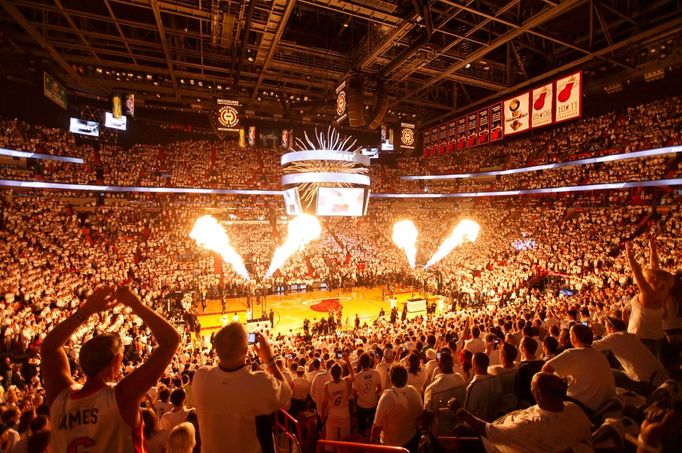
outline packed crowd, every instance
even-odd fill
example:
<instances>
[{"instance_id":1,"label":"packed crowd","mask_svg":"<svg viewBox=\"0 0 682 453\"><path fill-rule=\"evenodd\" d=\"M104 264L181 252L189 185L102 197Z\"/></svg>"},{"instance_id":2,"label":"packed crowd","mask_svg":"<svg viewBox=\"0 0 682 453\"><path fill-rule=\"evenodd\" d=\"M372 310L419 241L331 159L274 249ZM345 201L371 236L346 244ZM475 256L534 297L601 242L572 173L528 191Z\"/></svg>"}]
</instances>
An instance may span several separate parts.
<instances>
[{"instance_id":1,"label":"packed crowd","mask_svg":"<svg viewBox=\"0 0 682 453\"><path fill-rule=\"evenodd\" d=\"M301 448L313 448L316 439L352 439L417 449L445 447L443 436L466 436L486 451L585 451L635 443L640 452L674 448L680 442L680 336L682 201L678 190L649 189L537 198L477 200L371 200L367 217L322 219L322 236L291 257L270 279L263 278L276 247L286 239L286 218L280 197L124 194L101 197L73 193L2 190L0 202L0 452L77 451L81 447L124 451L144 439L149 452L225 451L225 444L244 452L272 451L272 412L285 408L302 424ZM243 159L243 150L206 141L159 146L140 145L126 151L111 145L92 147L75 143L69 134L3 120L0 146L86 158L85 166L48 162L20 171L10 165L0 167L2 177L32 177L46 180L130 185L270 188L278 184L277 151L254 149L249 159ZM249 339L240 324L229 324L207 341L194 320L196 307L207 298L273 293L318 283L330 288L362 286L413 287L444 300L435 313L355 318L354 327L312 336L309 329ZM509 141L510 159L498 145L477 149L479 163L511 167L537 162L543 147L550 150L548 160L566 160L567 154L639 150L680 142L679 97L549 131L528 141ZM679 176L679 162L668 157L565 169L496 182L496 187L533 187ZM245 280L188 238L195 219L208 213L220 219L253 279ZM477 221L482 229L476 242L464 244L428 270L420 269L463 217ZM436 161L402 159L396 168L376 166L376 190L405 191L396 175L432 171ZM394 222L411 218L419 229L417 269L410 269L403 252L390 241Z\"/></svg>"},{"instance_id":2,"label":"packed crowd","mask_svg":"<svg viewBox=\"0 0 682 453\"><path fill-rule=\"evenodd\" d=\"M469 191L525 189L571 185L659 179L666 177L679 177L681 164L677 156L620 161L491 178L433 182L426 184L400 180L400 176L409 175L467 173L495 169L517 168L545 163L559 162L607 154L624 153L673 145L681 143L682 123L682 98L674 97L645 104L620 112L589 118L518 139L509 139L501 143L425 159L414 157L402 157L394 164L373 164L370 168L373 192ZM0 147L84 158L84 165L42 160L0 160L0 176L12 179L132 186L167 187L191 187L278 190L281 173L279 162L282 151L262 148L239 149L236 142L186 141L163 145L136 145L128 149L109 144L93 145L76 140L74 136L62 130L36 126L16 120L0 120Z\"/></svg>"}]
</instances>

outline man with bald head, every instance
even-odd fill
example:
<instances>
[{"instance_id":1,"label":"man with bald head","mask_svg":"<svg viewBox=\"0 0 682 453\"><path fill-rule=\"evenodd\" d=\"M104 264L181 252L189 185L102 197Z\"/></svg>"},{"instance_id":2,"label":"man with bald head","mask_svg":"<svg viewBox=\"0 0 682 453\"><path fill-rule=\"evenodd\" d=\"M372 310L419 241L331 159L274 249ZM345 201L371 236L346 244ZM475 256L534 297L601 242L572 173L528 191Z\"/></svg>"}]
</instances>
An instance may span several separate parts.
<instances>
[{"instance_id":1,"label":"man with bald head","mask_svg":"<svg viewBox=\"0 0 682 453\"><path fill-rule=\"evenodd\" d=\"M529 408L512 412L503 416L490 424L466 411L456 399L451 400L449 405L460 421L467 423L476 434L481 436L487 452L534 452L543 453L549 451L591 451L591 425L587 416L576 404L566 401L567 386L564 380L553 374L541 372L535 374L531 382L531 391L537 404Z\"/></svg>"},{"instance_id":2,"label":"man with bald head","mask_svg":"<svg viewBox=\"0 0 682 453\"><path fill-rule=\"evenodd\" d=\"M287 405L291 399L292 391L274 360L267 339L259 334L253 347L266 371L252 372L247 365L248 344L246 331L240 323L233 322L222 328L214 337L213 346L218 358L218 366L201 368L195 373L192 388L193 399L197 412L201 437L201 453L223 452L227 450L249 453L257 453L261 451L257 436L255 416L270 414Z\"/></svg>"}]
</instances>

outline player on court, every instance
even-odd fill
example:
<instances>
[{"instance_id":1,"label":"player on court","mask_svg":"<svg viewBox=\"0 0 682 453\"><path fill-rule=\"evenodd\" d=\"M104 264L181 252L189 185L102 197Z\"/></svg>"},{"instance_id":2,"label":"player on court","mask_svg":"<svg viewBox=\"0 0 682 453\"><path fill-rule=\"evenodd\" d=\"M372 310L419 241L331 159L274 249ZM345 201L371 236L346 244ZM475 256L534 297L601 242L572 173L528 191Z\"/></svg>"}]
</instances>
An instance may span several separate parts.
<instances>
[{"instance_id":1,"label":"player on court","mask_svg":"<svg viewBox=\"0 0 682 453\"><path fill-rule=\"evenodd\" d=\"M176 352L180 337L175 328L143 303L135 294L125 287L116 291L111 287L97 288L79 310L54 328L45 338L41 348L42 370L52 424L51 445L53 451L69 453L98 453L141 452L145 451L140 410L140 402L148 390L160 377ZM102 334L91 339L82 346L79 355L79 363L87 379L82 387L75 384L64 347L76 330L92 315L112 308L118 302L127 306L149 327L158 344L148 360L115 385L116 378L120 375L123 356L123 344L116 334Z\"/></svg>"}]
</instances>

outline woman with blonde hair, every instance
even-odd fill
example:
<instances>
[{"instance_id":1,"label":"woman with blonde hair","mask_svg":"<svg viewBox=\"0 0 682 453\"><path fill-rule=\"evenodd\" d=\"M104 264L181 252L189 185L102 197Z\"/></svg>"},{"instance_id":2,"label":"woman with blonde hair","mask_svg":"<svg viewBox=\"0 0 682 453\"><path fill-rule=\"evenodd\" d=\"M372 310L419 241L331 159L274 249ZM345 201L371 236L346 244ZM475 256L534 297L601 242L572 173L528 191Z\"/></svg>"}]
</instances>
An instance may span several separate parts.
<instances>
[{"instance_id":1,"label":"woman with blonde hair","mask_svg":"<svg viewBox=\"0 0 682 453\"><path fill-rule=\"evenodd\" d=\"M193 425L188 422L183 422L173 428L169 436L167 446L166 453L192 453L195 443L195 430Z\"/></svg>"},{"instance_id":2,"label":"woman with blonde hair","mask_svg":"<svg viewBox=\"0 0 682 453\"><path fill-rule=\"evenodd\" d=\"M626 244L626 254L633 273L633 278L639 289L639 293L632 298L627 331L638 336L647 347L657 356L665 335L663 327L664 310L670 296L670 291L674 282L674 276L659 268L658 256L655 239L652 234L649 241L650 255L649 268L643 268L636 260L633 253L631 243Z\"/></svg>"}]
</instances>

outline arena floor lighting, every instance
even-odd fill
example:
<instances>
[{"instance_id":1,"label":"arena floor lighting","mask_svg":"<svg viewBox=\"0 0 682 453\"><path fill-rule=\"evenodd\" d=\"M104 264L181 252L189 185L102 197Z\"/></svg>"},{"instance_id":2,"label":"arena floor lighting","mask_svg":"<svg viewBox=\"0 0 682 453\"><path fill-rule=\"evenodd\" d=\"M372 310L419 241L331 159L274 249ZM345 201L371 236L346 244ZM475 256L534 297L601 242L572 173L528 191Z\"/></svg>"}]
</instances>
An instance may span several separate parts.
<instances>
[{"instance_id":1,"label":"arena floor lighting","mask_svg":"<svg viewBox=\"0 0 682 453\"><path fill-rule=\"evenodd\" d=\"M418 193L370 194L370 198L467 198L522 195L576 192L600 190L615 190L642 187L655 187L678 186L682 185L682 178L674 178L658 180L614 183L595 184L589 185L501 191L481 192L440 193ZM86 185L0 179L0 187L8 187L55 190L68 190L123 193L127 192L146 193L183 193L206 194L253 195L282 196L283 191L233 189L185 188L114 186L96 185Z\"/></svg>"},{"instance_id":2,"label":"arena floor lighting","mask_svg":"<svg viewBox=\"0 0 682 453\"><path fill-rule=\"evenodd\" d=\"M414 175L401 177L402 180L440 180L463 179L506 175L530 172L567 167L577 166L598 163L609 162L678 153L682 152L682 146L672 146L670 147L659 148L628 153L615 154L611 155L577 160L565 162L554 163L504 170L460 174L438 175Z\"/></svg>"},{"instance_id":3,"label":"arena floor lighting","mask_svg":"<svg viewBox=\"0 0 682 453\"><path fill-rule=\"evenodd\" d=\"M281 191L229 189L191 188L146 187L120 186L94 185L89 185L58 183L53 183L37 181L25 181L0 179L0 186L9 187L60 190L68 190L106 192L166 193L182 193L205 194L255 195L266 195L283 196Z\"/></svg>"},{"instance_id":4,"label":"arena floor lighting","mask_svg":"<svg viewBox=\"0 0 682 453\"><path fill-rule=\"evenodd\" d=\"M478 192L444 193L392 194L371 194L371 198L402 198L406 199L413 198L467 198L484 197L507 196L559 193L591 191L600 190L616 190L643 187L661 187L682 185L682 178L660 180L597 184L577 186L558 187L534 189L528 189L504 191Z\"/></svg>"},{"instance_id":5,"label":"arena floor lighting","mask_svg":"<svg viewBox=\"0 0 682 453\"><path fill-rule=\"evenodd\" d=\"M45 160L51 160L72 163L79 164L83 164L84 160L80 158L65 156L54 155L37 153L25 151L12 150L3 148L0 148L0 155L8 156L13 157L18 157L38 159Z\"/></svg>"}]
</instances>

